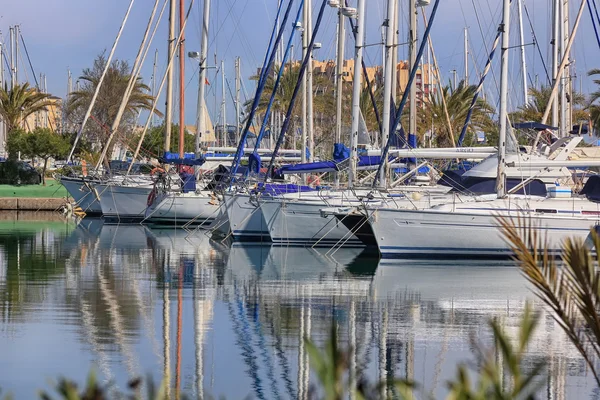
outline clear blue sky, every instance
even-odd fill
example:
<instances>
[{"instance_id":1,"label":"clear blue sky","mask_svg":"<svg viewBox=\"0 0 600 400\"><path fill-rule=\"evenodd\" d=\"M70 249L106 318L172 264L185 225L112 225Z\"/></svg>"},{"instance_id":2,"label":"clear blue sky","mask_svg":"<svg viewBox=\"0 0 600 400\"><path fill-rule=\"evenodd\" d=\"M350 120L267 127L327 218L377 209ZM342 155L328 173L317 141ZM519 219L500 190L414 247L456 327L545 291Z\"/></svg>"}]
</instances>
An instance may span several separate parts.
<instances>
[{"instance_id":1,"label":"clear blue sky","mask_svg":"<svg viewBox=\"0 0 600 400\"><path fill-rule=\"evenodd\" d=\"M101 1L81 0L21 0L7 2L0 11L0 40L8 43L8 27L19 23L36 73L44 72L47 76L49 92L64 97L67 86L67 69L71 69L75 81L85 67L90 66L95 56L111 46L128 5L129 0L105 0ZM212 0L209 60L225 60L228 79L233 89L234 59L238 56L242 57L243 76L248 94L253 95L254 83L247 80L262 63L277 5L277 0ZM463 54L463 27L469 27L471 53L470 77L473 84L487 57L484 45L490 47L501 17L501 0L443 0L431 35L442 74L449 80L452 69L458 69L460 77L464 69ZM579 78L584 78L581 84L584 94L595 90L593 83L584 74L591 68L600 67L600 52L586 8L573 50L576 76L575 88L580 89ZM116 54L117 58L133 62L154 1L150 0L136 0L131 16ZM525 0L545 62L549 64L550 0ZM318 40L323 46L315 55L320 59L334 58L335 49L336 12L327 6ZM381 42L381 25L385 11L385 0L367 0L367 43ZM195 122L197 79L197 63L188 59L186 63L186 122ZM186 51L199 49L203 0L196 0L187 31ZM513 108L522 102L521 70L518 48L511 51L511 102ZM221 96L220 77L216 78L214 69L209 71L210 87L206 98L213 120L217 117ZM151 49L159 49L159 77L163 73L166 62L166 33L167 19L165 15ZM528 73L532 79L544 80L545 76L538 50L533 46L527 46ZM499 54L494 63L495 82L493 75L488 78L486 88L489 99L497 99L496 83L499 78ZM381 64L381 46L371 46L366 52L367 64ZM512 7L511 40L517 45L518 33L516 7ZM401 1L401 32L406 32L408 1ZM149 82L152 68L152 54L143 68L144 81ZM525 42L532 43L532 31L525 17ZM229 121L234 117L233 103L228 93L227 103ZM571 19L573 23L580 2L571 3ZM352 57L353 41L348 35L346 56ZM313 0L314 20L322 0ZM407 47L402 45L399 56L406 59ZM31 80L31 70L24 64L20 77L24 77L25 68Z\"/></svg>"}]
</instances>

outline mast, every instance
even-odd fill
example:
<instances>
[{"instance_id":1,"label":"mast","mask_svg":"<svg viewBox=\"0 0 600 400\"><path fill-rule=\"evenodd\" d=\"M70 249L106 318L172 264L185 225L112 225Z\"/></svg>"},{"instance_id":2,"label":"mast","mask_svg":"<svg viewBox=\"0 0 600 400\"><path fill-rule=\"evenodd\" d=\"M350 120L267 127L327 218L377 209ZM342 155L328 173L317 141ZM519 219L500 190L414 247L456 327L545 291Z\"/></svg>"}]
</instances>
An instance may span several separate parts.
<instances>
[{"instance_id":1,"label":"mast","mask_svg":"<svg viewBox=\"0 0 600 400\"><path fill-rule=\"evenodd\" d=\"M2 89L4 86L4 63L2 62L1 61L3 61L3 44L0 40L0 86Z\"/></svg>"},{"instance_id":2,"label":"mast","mask_svg":"<svg viewBox=\"0 0 600 400\"><path fill-rule=\"evenodd\" d=\"M498 149L498 170L496 186L497 191L497 195L500 199L506 195L505 179L506 181L505 166L506 142L508 117L507 113L508 95L508 53L510 45L509 40L510 14L510 0L503 0L503 20L502 24L501 67L500 90L500 106L499 111L500 127Z\"/></svg>"},{"instance_id":3,"label":"mast","mask_svg":"<svg viewBox=\"0 0 600 400\"><path fill-rule=\"evenodd\" d=\"M208 42L208 34L210 7L210 0L204 0L203 18L200 57L199 84L197 106L197 116L196 137L195 146L196 156L200 155L200 146L202 134L205 128L204 107L205 84L206 78L206 66Z\"/></svg>"},{"instance_id":4,"label":"mast","mask_svg":"<svg viewBox=\"0 0 600 400\"><path fill-rule=\"evenodd\" d=\"M574 41L575 37L586 3L587 2L582 2L580 6L575 20L574 25L567 44L565 50L565 54L569 54L571 48ZM559 81L556 79L554 79L554 83L551 91L550 100L546 107L541 123L546 124L549 116L550 110L555 104L556 96ZM568 57L563 56L562 60L558 68L557 75L562 72L568 61ZM539 132L536 139L534 143L534 149L540 137L540 133Z\"/></svg>"},{"instance_id":5,"label":"mast","mask_svg":"<svg viewBox=\"0 0 600 400\"><path fill-rule=\"evenodd\" d=\"M158 49L156 49L155 52L153 67L152 80L152 84L151 89L153 98L156 98L157 93L156 92L156 82L158 58ZM156 119L156 115L153 115L153 126L155 123Z\"/></svg>"},{"instance_id":6,"label":"mast","mask_svg":"<svg viewBox=\"0 0 600 400\"><path fill-rule=\"evenodd\" d=\"M49 116L47 107L44 111L44 127L47 128L48 128L49 124ZM43 92L47 94L48 93L47 86L47 77L45 73L43 76Z\"/></svg>"},{"instance_id":7,"label":"mast","mask_svg":"<svg viewBox=\"0 0 600 400\"><path fill-rule=\"evenodd\" d=\"M341 143L342 139L342 112L343 90L343 69L344 61L345 39L345 17L342 12L342 7L341 3L338 7L338 30L337 34L338 38L337 43L336 72L336 143ZM339 188L339 175L336 171L335 176L335 186Z\"/></svg>"},{"instance_id":8,"label":"mast","mask_svg":"<svg viewBox=\"0 0 600 400\"><path fill-rule=\"evenodd\" d=\"M164 151L168 153L171 149L171 135L173 99L173 71L171 57L173 56L175 48L175 28L176 0L170 0L169 17L168 51L168 56L167 65L171 65L167 70L166 106L165 117Z\"/></svg>"},{"instance_id":9,"label":"mast","mask_svg":"<svg viewBox=\"0 0 600 400\"><path fill-rule=\"evenodd\" d=\"M221 62L222 88L221 116L222 126L222 130L223 138L222 142L225 143L228 141L228 133L226 117L226 86L225 67L225 63L223 59Z\"/></svg>"},{"instance_id":10,"label":"mast","mask_svg":"<svg viewBox=\"0 0 600 400\"><path fill-rule=\"evenodd\" d=\"M558 72L559 56L558 50L559 46L559 35L558 31L559 23L559 7L560 0L553 0L553 24L552 33L553 37L552 42L552 71L553 83L555 83L558 78L557 75ZM558 126L558 93L552 95L552 126Z\"/></svg>"},{"instance_id":11,"label":"mast","mask_svg":"<svg viewBox=\"0 0 600 400\"><path fill-rule=\"evenodd\" d=\"M464 29L464 79L464 83L465 87L469 85L468 66L468 29L466 26Z\"/></svg>"},{"instance_id":12,"label":"mast","mask_svg":"<svg viewBox=\"0 0 600 400\"><path fill-rule=\"evenodd\" d=\"M307 79L307 74L304 74L302 78L302 115L301 119L302 123L301 153L301 162L306 164L307 160L306 154L307 136L307 88L308 84ZM310 0L305 0L303 7L303 20L302 24L303 28L302 39L302 60L306 58L309 40L309 27L308 10L310 7ZM309 65L312 65L312 60L309 60ZM303 180L306 181L306 178L303 174Z\"/></svg>"},{"instance_id":13,"label":"mast","mask_svg":"<svg viewBox=\"0 0 600 400\"><path fill-rule=\"evenodd\" d=\"M67 99L73 90L72 83L72 74L70 70L71 69L68 69L68 73L67 90ZM2 81L2 77L1 68L0 66L0 82Z\"/></svg>"},{"instance_id":14,"label":"mast","mask_svg":"<svg viewBox=\"0 0 600 400\"><path fill-rule=\"evenodd\" d=\"M236 100L235 99L236 107L236 124L235 122L236 130L236 142L239 142L240 138L240 130L241 108L240 98L241 92L241 62L240 57L237 57L235 61L235 68L236 78L235 82Z\"/></svg>"},{"instance_id":15,"label":"mast","mask_svg":"<svg viewBox=\"0 0 600 400\"><path fill-rule=\"evenodd\" d=\"M563 96L562 96L564 103L564 117L565 125L564 136L567 137L572 128L571 113L572 105L572 101L567 99L572 99L571 84L570 62L568 62L565 67L563 74ZM564 56L569 60L571 59L569 50L567 50L570 35L569 16L570 12L569 7L569 0L563 0L563 18L562 22L563 34L563 38L561 44Z\"/></svg>"},{"instance_id":16,"label":"mast","mask_svg":"<svg viewBox=\"0 0 600 400\"><path fill-rule=\"evenodd\" d=\"M394 21L395 4L398 0L387 0L387 16L385 38L386 38L385 51L385 65L383 102L382 123L382 135L381 142L383 147L387 143L390 135L391 109L391 105L393 86L393 77L396 73L394 66L393 51L395 39L394 28ZM387 187L387 160L383 160L384 164L384 173L381 174L380 181L381 188Z\"/></svg>"},{"instance_id":17,"label":"mast","mask_svg":"<svg viewBox=\"0 0 600 400\"><path fill-rule=\"evenodd\" d=\"M392 42L391 46L392 52L392 58L391 67L390 71L392 79L392 91L391 95L393 100L394 107L397 101L398 91L398 46L399 24L399 0L395 0L393 3L394 9L392 14L390 18L390 22L392 27L392 32L391 36ZM395 132L390 132L390 134L395 134Z\"/></svg>"},{"instance_id":18,"label":"mast","mask_svg":"<svg viewBox=\"0 0 600 400\"><path fill-rule=\"evenodd\" d=\"M19 70L18 66L19 64L20 55L19 48L20 27L19 25L15 25L14 29L15 29L14 41L15 47L15 56L14 69L15 83L19 82L18 74Z\"/></svg>"},{"instance_id":19,"label":"mast","mask_svg":"<svg viewBox=\"0 0 600 400\"><path fill-rule=\"evenodd\" d=\"M307 119L308 151L309 155L308 160L310 163L314 158L314 120L313 97L314 96L313 89L313 50L312 48L308 50L310 53L309 63L307 67ZM308 4L307 10L309 38L312 37L312 0L306 0Z\"/></svg>"},{"instance_id":20,"label":"mast","mask_svg":"<svg viewBox=\"0 0 600 400\"><path fill-rule=\"evenodd\" d=\"M180 30L179 35L180 35L179 46L179 117L179 146L178 150L180 159L184 157L185 129L185 34L183 27L185 18L184 13L185 0L180 0L179 5L179 26Z\"/></svg>"},{"instance_id":21,"label":"mast","mask_svg":"<svg viewBox=\"0 0 600 400\"><path fill-rule=\"evenodd\" d=\"M410 4L409 11L410 24L409 49L409 71L412 71L415 67L417 63L417 17L416 0L409 0ZM409 132L408 141L409 145L412 145L412 140L411 135L416 135L417 131L417 89L416 85L411 85L410 88L409 121Z\"/></svg>"},{"instance_id":22,"label":"mast","mask_svg":"<svg viewBox=\"0 0 600 400\"><path fill-rule=\"evenodd\" d=\"M566 90L565 85L567 66L559 74L557 79L559 79L559 127L560 127L559 131L560 137L567 137L566 112ZM558 44L559 48L559 59L561 59L568 56L565 51L565 43L564 39L566 34L564 21L565 21L564 11L565 13L564 0L559 0L559 28L558 26L559 38Z\"/></svg>"},{"instance_id":23,"label":"mast","mask_svg":"<svg viewBox=\"0 0 600 400\"><path fill-rule=\"evenodd\" d=\"M11 89L14 88L15 83L16 79L15 72L15 52L14 35L15 35L13 27L9 27L9 37L10 47L9 62L11 82Z\"/></svg>"},{"instance_id":24,"label":"mast","mask_svg":"<svg viewBox=\"0 0 600 400\"><path fill-rule=\"evenodd\" d=\"M351 139L350 171L348 179L348 186L352 187L357 177L357 168L358 156L357 152L358 142L358 134L360 118L360 97L362 86L362 71L360 67L362 65L363 57L364 36L365 28L365 0L358 0L357 19L355 47L354 74L352 104L352 116Z\"/></svg>"},{"instance_id":25,"label":"mast","mask_svg":"<svg viewBox=\"0 0 600 400\"><path fill-rule=\"evenodd\" d=\"M519 21L520 41L521 47L520 47L523 81L524 105L528 105L528 87L527 74L526 57L524 37L524 33L522 13L522 0L517 0L518 14Z\"/></svg>"}]
</instances>

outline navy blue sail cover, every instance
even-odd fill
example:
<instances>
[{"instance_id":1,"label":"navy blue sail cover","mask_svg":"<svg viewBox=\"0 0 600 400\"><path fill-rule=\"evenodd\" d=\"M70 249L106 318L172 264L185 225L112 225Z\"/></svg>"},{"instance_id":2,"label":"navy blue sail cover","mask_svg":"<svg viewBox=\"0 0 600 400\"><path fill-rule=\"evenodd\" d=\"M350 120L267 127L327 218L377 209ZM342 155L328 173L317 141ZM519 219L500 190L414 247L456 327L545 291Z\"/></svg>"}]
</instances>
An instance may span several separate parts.
<instances>
[{"instance_id":1,"label":"navy blue sail cover","mask_svg":"<svg viewBox=\"0 0 600 400\"><path fill-rule=\"evenodd\" d=\"M600 175L591 175L588 179L580 193L586 196L587 199L594 202L600 202Z\"/></svg>"}]
</instances>

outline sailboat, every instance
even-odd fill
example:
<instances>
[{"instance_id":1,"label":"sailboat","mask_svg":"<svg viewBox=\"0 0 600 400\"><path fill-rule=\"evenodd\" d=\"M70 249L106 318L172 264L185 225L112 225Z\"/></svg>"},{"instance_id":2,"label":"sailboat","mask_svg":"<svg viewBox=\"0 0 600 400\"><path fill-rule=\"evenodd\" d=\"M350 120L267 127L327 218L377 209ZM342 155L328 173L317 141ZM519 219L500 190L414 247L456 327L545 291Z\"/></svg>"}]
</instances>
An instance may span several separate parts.
<instances>
[{"instance_id":1,"label":"sailboat","mask_svg":"<svg viewBox=\"0 0 600 400\"><path fill-rule=\"evenodd\" d=\"M205 186L198 190L189 190L180 184L180 180L176 178L176 182L166 181L157 181L154 186L153 193L148 199L147 207L144 207L145 217L145 222L153 224L171 224L182 225L186 224L205 225L209 225L217 218L220 202L213 192L210 188L212 182L203 185ZM214 137L214 129L204 101L199 111L204 113L204 123L206 128L201 129L203 136L208 132L210 137Z\"/></svg>"},{"instance_id":2,"label":"sailboat","mask_svg":"<svg viewBox=\"0 0 600 400\"><path fill-rule=\"evenodd\" d=\"M424 256L466 256L491 257L511 255L511 251L498 228L497 217L517 218L521 221L529 220L528 224L543 229L548 239L549 251L558 251L564 237L572 236L584 238L588 236L590 228L600 222L600 204L593 201L600 179L590 179L582 191L589 196L572 196L570 188L556 187L551 189L547 196L517 195L506 193L506 142L508 127L507 99L508 93L508 60L510 0L504 0L502 47L501 96L499 117L500 121L500 135L498 153L497 194L485 199L476 199L462 203L446 203L423 210L407 210L388 208L371 209L367 212L372 234L383 257Z\"/></svg>"}]
</instances>

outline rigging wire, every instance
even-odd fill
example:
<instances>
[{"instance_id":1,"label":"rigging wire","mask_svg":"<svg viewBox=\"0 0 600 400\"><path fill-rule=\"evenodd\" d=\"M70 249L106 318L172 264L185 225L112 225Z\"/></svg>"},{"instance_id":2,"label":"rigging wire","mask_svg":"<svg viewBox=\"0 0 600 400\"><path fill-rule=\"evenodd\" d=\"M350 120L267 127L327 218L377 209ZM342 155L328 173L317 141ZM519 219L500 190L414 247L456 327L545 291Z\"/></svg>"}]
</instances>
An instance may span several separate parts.
<instances>
[{"instance_id":1,"label":"rigging wire","mask_svg":"<svg viewBox=\"0 0 600 400\"><path fill-rule=\"evenodd\" d=\"M22 34L19 29L19 32L20 38L24 48L27 60L32 72L34 80L36 84L36 88L40 91L40 86L30 57L29 54L27 47ZM52 123L48 117L47 121L49 126L52 131L54 131L54 128ZM52 116L56 121L56 115L54 107L51 107Z\"/></svg>"},{"instance_id":2,"label":"rigging wire","mask_svg":"<svg viewBox=\"0 0 600 400\"><path fill-rule=\"evenodd\" d=\"M600 48L600 37L598 31L596 22L594 18L593 12L590 4L590 0L586 0L592 24L595 34L599 48Z\"/></svg>"},{"instance_id":3,"label":"rigging wire","mask_svg":"<svg viewBox=\"0 0 600 400\"><path fill-rule=\"evenodd\" d=\"M33 76L36 86L37 89L40 90L39 81L38 83L37 77L30 58L29 53L22 34L19 32L21 41L23 45L28 63L32 72Z\"/></svg>"},{"instance_id":4,"label":"rigging wire","mask_svg":"<svg viewBox=\"0 0 600 400\"><path fill-rule=\"evenodd\" d=\"M552 81L551 81L545 61L540 48L539 45L535 31L529 13L527 6L525 3L523 3L524 9L529 23L535 46L538 50L539 55L546 75L549 84L550 86Z\"/></svg>"}]
</instances>

